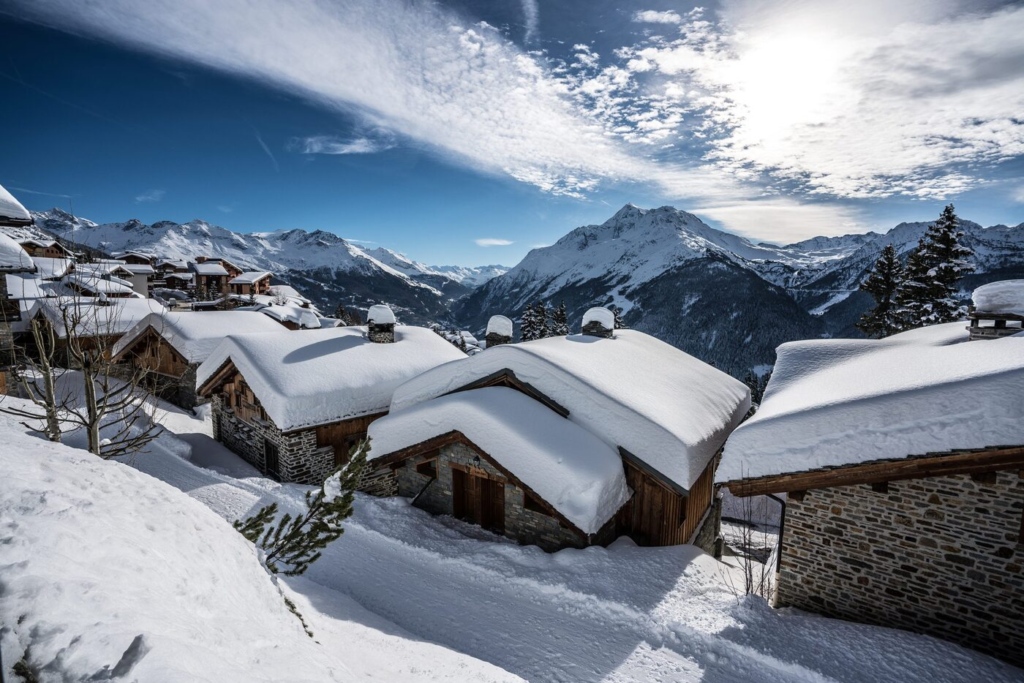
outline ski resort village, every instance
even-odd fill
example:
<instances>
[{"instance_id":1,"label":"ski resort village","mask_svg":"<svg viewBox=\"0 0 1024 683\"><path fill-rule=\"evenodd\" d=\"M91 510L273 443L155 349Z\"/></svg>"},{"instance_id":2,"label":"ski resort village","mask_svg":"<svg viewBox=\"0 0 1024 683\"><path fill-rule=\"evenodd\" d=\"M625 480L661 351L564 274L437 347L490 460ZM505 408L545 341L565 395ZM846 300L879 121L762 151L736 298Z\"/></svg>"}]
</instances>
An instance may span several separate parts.
<instances>
[{"instance_id":1,"label":"ski resort village","mask_svg":"<svg viewBox=\"0 0 1024 683\"><path fill-rule=\"evenodd\" d=\"M926 229L904 265L891 244L881 250L859 286L877 302L860 320L861 338L812 338L782 343L770 374L750 368L744 381L648 333L626 327L616 306L593 305L573 321L565 305L528 304L514 319L497 309L481 330L407 324L385 301L326 313L274 272L213 253L162 253L137 246L108 253L53 232L5 189L0 196L3 373L0 427L3 431L2 652L5 678L14 681L585 680L1023 680L1024 646L1024 279L993 280L965 294L957 285L976 266L951 205Z\"/></svg>"},{"instance_id":2,"label":"ski resort village","mask_svg":"<svg viewBox=\"0 0 1024 683\"><path fill-rule=\"evenodd\" d=\"M0 683L965 683L1024 683L1024 4L1010 0L614 0L0 0L0 132Z\"/></svg>"}]
</instances>

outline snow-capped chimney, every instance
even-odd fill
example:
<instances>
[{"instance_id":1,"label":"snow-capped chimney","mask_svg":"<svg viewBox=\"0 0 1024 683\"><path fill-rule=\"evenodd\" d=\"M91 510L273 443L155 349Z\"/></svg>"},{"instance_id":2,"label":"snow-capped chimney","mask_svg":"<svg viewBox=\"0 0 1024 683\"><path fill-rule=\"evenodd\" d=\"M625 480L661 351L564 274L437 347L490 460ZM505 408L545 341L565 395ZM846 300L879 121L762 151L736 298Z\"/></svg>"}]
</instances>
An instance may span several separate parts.
<instances>
[{"instance_id":1,"label":"snow-capped chimney","mask_svg":"<svg viewBox=\"0 0 1024 683\"><path fill-rule=\"evenodd\" d=\"M379 304L371 306L367 314L367 336L370 341L376 343L395 343L395 338L394 330L396 321L392 310L387 305Z\"/></svg>"},{"instance_id":2,"label":"snow-capped chimney","mask_svg":"<svg viewBox=\"0 0 1024 683\"><path fill-rule=\"evenodd\" d=\"M587 310L583 316L582 329L582 333L586 335L612 339L614 330L614 314L610 309L599 307L594 307Z\"/></svg>"},{"instance_id":3,"label":"snow-capped chimney","mask_svg":"<svg viewBox=\"0 0 1024 683\"><path fill-rule=\"evenodd\" d=\"M499 315L495 315L489 319L486 331L486 348L490 348L511 342L513 331L513 323L509 318Z\"/></svg>"},{"instance_id":4,"label":"snow-capped chimney","mask_svg":"<svg viewBox=\"0 0 1024 683\"><path fill-rule=\"evenodd\" d=\"M1021 333L1024 328L1024 280L1006 280L986 284L974 290L972 297L974 305L970 313L969 340L995 339Z\"/></svg>"}]
</instances>

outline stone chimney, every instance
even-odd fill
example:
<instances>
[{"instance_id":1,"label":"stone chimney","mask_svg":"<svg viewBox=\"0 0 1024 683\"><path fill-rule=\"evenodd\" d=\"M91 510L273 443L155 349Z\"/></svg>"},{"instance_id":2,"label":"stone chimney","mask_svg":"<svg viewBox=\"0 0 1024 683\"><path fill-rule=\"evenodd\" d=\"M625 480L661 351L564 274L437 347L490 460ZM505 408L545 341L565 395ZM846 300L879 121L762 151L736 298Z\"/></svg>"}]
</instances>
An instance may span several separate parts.
<instances>
[{"instance_id":1,"label":"stone chimney","mask_svg":"<svg viewBox=\"0 0 1024 683\"><path fill-rule=\"evenodd\" d=\"M987 284L976 289L972 295L973 303L970 313L969 340L995 339L1021 333L1024 329L1024 280L1005 280Z\"/></svg>"},{"instance_id":2,"label":"stone chimney","mask_svg":"<svg viewBox=\"0 0 1024 683\"><path fill-rule=\"evenodd\" d=\"M499 315L495 315L489 319L486 331L486 348L490 348L512 342L513 323L509 318Z\"/></svg>"},{"instance_id":3,"label":"stone chimney","mask_svg":"<svg viewBox=\"0 0 1024 683\"><path fill-rule=\"evenodd\" d=\"M387 305L379 304L370 307L367 316L367 337L371 342L378 343L395 343L395 338L394 330L395 328L395 317L392 310Z\"/></svg>"},{"instance_id":4,"label":"stone chimney","mask_svg":"<svg viewBox=\"0 0 1024 683\"><path fill-rule=\"evenodd\" d=\"M614 314L610 309L599 307L594 307L587 310L583 317L582 326L582 334L592 336L606 338L612 338L614 330Z\"/></svg>"}]
</instances>

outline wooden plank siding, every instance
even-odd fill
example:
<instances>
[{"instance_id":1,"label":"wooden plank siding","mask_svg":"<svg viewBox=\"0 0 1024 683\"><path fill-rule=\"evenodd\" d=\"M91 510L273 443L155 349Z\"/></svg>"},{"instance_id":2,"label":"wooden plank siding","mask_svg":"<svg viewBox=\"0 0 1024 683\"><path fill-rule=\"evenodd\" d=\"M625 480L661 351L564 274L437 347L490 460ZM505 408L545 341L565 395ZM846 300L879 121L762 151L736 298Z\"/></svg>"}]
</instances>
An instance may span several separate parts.
<instances>
[{"instance_id":1,"label":"wooden plank siding","mask_svg":"<svg viewBox=\"0 0 1024 683\"><path fill-rule=\"evenodd\" d=\"M245 422L251 423L255 420L268 420L265 412L257 398L240 373L236 371L229 381L223 384L224 406L231 409L238 418Z\"/></svg>"},{"instance_id":2,"label":"wooden plank siding","mask_svg":"<svg viewBox=\"0 0 1024 683\"><path fill-rule=\"evenodd\" d=\"M711 459L687 495L674 490L629 460L624 460L627 483L634 492L633 498L618 512L616 519L618 533L629 535L637 544L645 546L658 546L686 544L693 535L712 499L715 459Z\"/></svg>"},{"instance_id":3,"label":"wooden plank siding","mask_svg":"<svg viewBox=\"0 0 1024 683\"><path fill-rule=\"evenodd\" d=\"M374 421L388 413L383 412L316 427L316 433L317 447L334 447L334 466L340 466L348 461L350 449L360 441L366 438L368 426Z\"/></svg>"},{"instance_id":4,"label":"wooden plank siding","mask_svg":"<svg viewBox=\"0 0 1024 683\"><path fill-rule=\"evenodd\" d=\"M132 345L130 352L133 365L151 372L176 378L180 378L188 369L189 363L179 352L158 334L150 328L139 341Z\"/></svg>"}]
</instances>

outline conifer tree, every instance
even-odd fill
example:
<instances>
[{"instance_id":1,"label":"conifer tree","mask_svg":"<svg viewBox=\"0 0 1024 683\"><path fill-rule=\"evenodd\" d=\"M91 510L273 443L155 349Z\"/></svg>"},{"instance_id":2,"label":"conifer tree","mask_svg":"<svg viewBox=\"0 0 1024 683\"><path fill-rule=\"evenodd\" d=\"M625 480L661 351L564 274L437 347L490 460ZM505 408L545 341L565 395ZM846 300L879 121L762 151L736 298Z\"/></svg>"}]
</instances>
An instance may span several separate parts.
<instances>
[{"instance_id":1,"label":"conifer tree","mask_svg":"<svg viewBox=\"0 0 1024 683\"><path fill-rule=\"evenodd\" d=\"M521 320L521 341L530 341L543 338L547 335L547 321L546 310L544 304L538 301L524 309Z\"/></svg>"},{"instance_id":2,"label":"conifer tree","mask_svg":"<svg viewBox=\"0 0 1024 683\"><path fill-rule=\"evenodd\" d=\"M613 312L614 318L614 329L627 329L622 318L623 308L613 305L607 307Z\"/></svg>"},{"instance_id":3,"label":"conifer tree","mask_svg":"<svg viewBox=\"0 0 1024 683\"><path fill-rule=\"evenodd\" d=\"M264 564L271 572L290 576L303 574L321 555L324 548L343 534L342 523L352 515L354 495L365 467L369 441L364 440L351 449L348 462L329 476L317 491L310 491L305 494L306 512L295 517L287 513L274 524L278 509L277 503L270 504L245 521L236 520L233 527L264 551Z\"/></svg>"},{"instance_id":4,"label":"conifer tree","mask_svg":"<svg viewBox=\"0 0 1024 683\"><path fill-rule=\"evenodd\" d=\"M569 330L566 305L563 300L553 312L551 318L551 336L565 336L569 334Z\"/></svg>"},{"instance_id":5,"label":"conifer tree","mask_svg":"<svg viewBox=\"0 0 1024 683\"><path fill-rule=\"evenodd\" d=\"M902 328L908 329L958 320L966 314L966 309L956 297L957 290L956 285L962 277L974 271L972 260L973 251L959 242L963 235L952 204L946 206L938 220L930 226L915 250L908 259L903 284L898 290L897 297Z\"/></svg>"},{"instance_id":6,"label":"conifer tree","mask_svg":"<svg viewBox=\"0 0 1024 683\"><path fill-rule=\"evenodd\" d=\"M539 322L540 338L545 338L553 335L552 316L552 311L547 303L538 301L535 305L536 307L536 315Z\"/></svg>"},{"instance_id":7,"label":"conifer tree","mask_svg":"<svg viewBox=\"0 0 1024 683\"><path fill-rule=\"evenodd\" d=\"M860 284L859 289L870 294L875 299L875 307L861 317L856 326L870 337L884 338L900 331L901 325L896 302L897 292L903 282L904 270L897 256L894 246L890 244L885 247L865 280Z\"/></svg>"}]
</instances>

